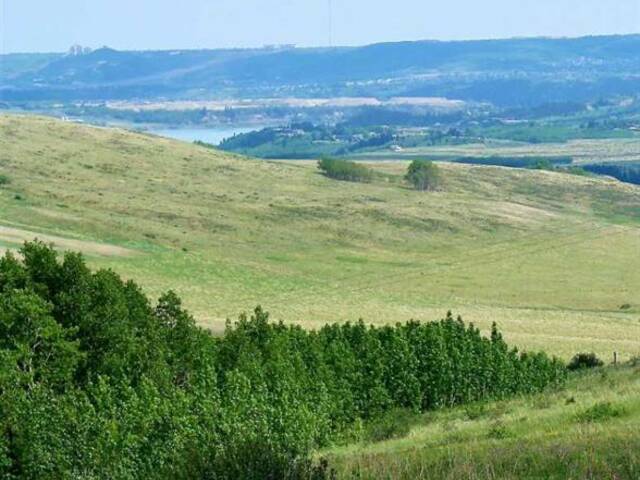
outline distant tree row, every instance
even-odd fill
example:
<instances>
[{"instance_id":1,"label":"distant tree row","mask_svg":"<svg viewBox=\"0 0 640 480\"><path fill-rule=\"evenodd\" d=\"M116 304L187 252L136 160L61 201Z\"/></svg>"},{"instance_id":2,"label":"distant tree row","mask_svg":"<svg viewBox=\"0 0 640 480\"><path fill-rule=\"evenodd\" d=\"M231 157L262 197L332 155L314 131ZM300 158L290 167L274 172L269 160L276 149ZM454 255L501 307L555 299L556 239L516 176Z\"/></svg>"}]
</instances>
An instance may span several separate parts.
<instances>
[{"instance_id":1,"label":"distant tree row","mask_svg":"<svg viewBox=\"0 0 640 480\"><path fill-rule=\"evenodd\" d=\"M623 182L640 185L640 163L634 162L622 162L618 163L608 163L584 165L583 168L588 171L600 175L604 175L613 177Z\"/></svg>"},{"instance_id":2,"label":"distant tree row","mask_svg":"<svg viewBox=\"0 0 640 480\"><path fill-rule=\"evenodd\" d=\"M450 316L440 322L408 324L373 328L362 323L326 326L316 332L269 321L268 314L258 307L251 317L243 315L218 338L197 326L174 293L168 292L153 306L137 285L107 270L91 272L80 254L68 253L61 260L52 249L40 243L28 243L21 250L21 260L8 253L0 261L0 477L7 479L49 479L72 478L117 479L149 478L153 479L320 478L327 472L310 464L309 455L312 450L350 436L358 422L372 421L397 407L418 411L538 391L565 380L565 366L541 353L520 353L508 347L495 327L487 339L476 328Z\"/></svg>"},{"instance_id":3,"label":"distant tree row","mask_svg":"<svg viewBox=\"0 0 640 480\"><path fill-rule=\"evenodd\" d=\"M489 165L516 168L551 169L552 167L567 166L572 163L573 158L569 156L519 156L515 157L503 156L467 157L460 157L454 160L459 163L481 165Z\"/></svg>"}]
</instances>

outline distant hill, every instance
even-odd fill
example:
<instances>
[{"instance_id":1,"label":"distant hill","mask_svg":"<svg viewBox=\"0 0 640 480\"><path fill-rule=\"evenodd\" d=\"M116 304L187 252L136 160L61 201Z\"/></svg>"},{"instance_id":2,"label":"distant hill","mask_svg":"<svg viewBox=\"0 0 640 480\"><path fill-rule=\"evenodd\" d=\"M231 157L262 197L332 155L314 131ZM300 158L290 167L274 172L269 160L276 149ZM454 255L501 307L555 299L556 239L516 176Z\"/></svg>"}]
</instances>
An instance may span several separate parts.
<instances>
[{"instance_id":1,"label":"distant hill","mask_svg":"<svg viewBox=\"0 0 640 480\"><path fill-rule=\"evenodd\" d=\"M117 99L148 98L206 98L230 96L247 98L282 96L437 96L507 105L529 105L552 101L583 101L616 94L626 95L640 92L640 35L558 39L543 38L447 42L429 41L374 44L365 47L211 50L144 51L117 51L105 47L83 55L52 55L47 57L3 56L0 71L0 96L5 101Z\"/></svg>"}]
</instances>

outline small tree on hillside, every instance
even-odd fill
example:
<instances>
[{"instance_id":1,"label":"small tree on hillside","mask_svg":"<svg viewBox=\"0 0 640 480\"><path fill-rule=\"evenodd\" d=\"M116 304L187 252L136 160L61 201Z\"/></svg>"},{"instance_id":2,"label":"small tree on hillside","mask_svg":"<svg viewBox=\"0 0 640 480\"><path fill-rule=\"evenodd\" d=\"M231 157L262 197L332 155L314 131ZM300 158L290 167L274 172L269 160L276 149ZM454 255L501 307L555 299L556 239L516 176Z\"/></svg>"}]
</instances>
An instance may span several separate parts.
<instances>
[{"instance_id":1,"label":"small tree on hillside","mask_svg":"<svg viewBox=\"0 0 640 480\"><path fill-rule=\"evenodd\" d=\"M368 168L363 165L350 161L325 157L318 162L318 168L328 177L341 180L356 182L370 182L373 177L373 172Z\"/></svg>"},{"instance_id":2,"label":"small tree on hillside","mask_svg":"<svg viewBox=\"0 0 640 480\"><path fill-rule=\"evenodd\" d=\"M414 160L409 166L405 179L413 185L417 189L422 191L433 190L440 184L440 172L438 167L431 161L419 160Z\"/></svg>"}]
</instances>

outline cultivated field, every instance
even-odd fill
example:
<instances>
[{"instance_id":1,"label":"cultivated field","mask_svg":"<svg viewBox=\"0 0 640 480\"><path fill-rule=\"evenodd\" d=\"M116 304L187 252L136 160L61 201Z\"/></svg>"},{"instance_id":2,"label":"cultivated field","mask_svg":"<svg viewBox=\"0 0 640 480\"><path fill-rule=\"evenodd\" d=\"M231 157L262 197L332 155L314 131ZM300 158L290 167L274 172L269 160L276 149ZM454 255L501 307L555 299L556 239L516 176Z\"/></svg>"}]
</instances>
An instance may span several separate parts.
<instances>
[{"instance_id":1,"label":"cultivated field","mask_svg":"<svg viewBox=\"0 0 640 480\"><path fill-rule=\"evenodd\" d=\"M450 159L468 156L487 157L485 156L527 157L531 156L552 157L568 156L573 158L575 163L581 164L606 161L640 161L640 138L618 138L612 139L589 140L591 139L572 140L562 143L547 143L535 144L495 140L488 140L484 143L411 148L407 148L401 152L373 152L354 155L354 158L377 160L385 160L415 158Z\"/></svg>"},{"instance_id":2,"label":"cultivated field","mask_svg":"<svg viewBox=\"0 0 640 480\"><path fill-rule=\"evenodd\" d=\"M422 193L407 188L402 181L406 162L378 162L371 165L383 174L371 184L339 182L319 175L313 162L264 162L159 138L115 130L88 127L41 118L0 116L0 172L10 180L0 187L0 248L16 248L23 239L37 236L65 248L84 251L94 266L108 267L137 280L154 294L174 288L202 324L221 331L226 320L261 303L275 318L315 327L325 322L363 319L373 323L437 319L450 309L485 329L497 321L509 342L526 349L543 349L566 358L578 351L592 350L609 359L615 350L624 358L640 353L640 188L605 179L594 179L557 173L442 163L444 181L440 192ZM602 155L610 141L602 141L598 151L592 142L570 142L569 146L586 157Z\"/></svg>"}]
</instances>

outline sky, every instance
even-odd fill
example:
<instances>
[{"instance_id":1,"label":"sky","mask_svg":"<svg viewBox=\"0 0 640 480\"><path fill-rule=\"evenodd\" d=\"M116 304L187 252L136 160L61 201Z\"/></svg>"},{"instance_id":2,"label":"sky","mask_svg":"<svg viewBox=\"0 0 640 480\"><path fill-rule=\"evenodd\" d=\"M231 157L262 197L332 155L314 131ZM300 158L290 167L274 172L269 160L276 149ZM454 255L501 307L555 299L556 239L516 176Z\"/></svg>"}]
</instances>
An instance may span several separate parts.
<instances>
[{"instance_id":1,"label":"sky","mask_svg":"<svg viewBox=\"0 0 640 480\"><path fill-rule=\"evenodd\" d=\"M73 43L94 48L105 46L127 50L248 47L287 43L301 46L358 45L387 41L430 39L450 40L536 36L575 36L623 33L640 33L640 0L0 0L0 53L66 51Z\"/></svg>"}]
</instances>

